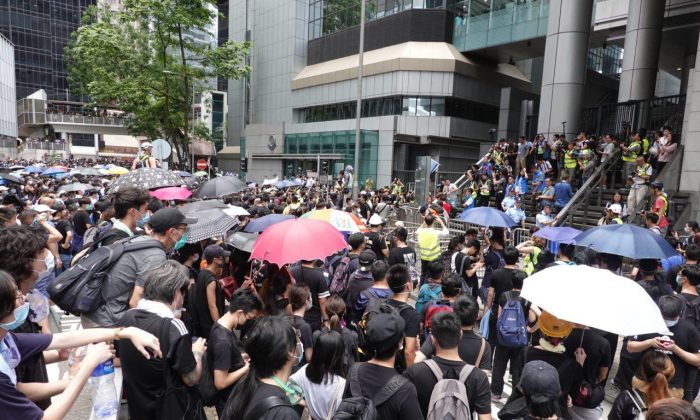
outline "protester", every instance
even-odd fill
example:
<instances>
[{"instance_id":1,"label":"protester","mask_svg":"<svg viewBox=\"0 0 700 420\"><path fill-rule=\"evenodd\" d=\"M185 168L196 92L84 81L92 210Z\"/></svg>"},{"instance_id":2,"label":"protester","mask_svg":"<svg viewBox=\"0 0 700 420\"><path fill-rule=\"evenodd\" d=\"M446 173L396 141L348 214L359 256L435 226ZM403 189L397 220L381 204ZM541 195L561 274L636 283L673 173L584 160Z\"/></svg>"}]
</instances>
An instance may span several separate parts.
<instances>
[{"instance_id":1,"label":"protester","mask_svg":"<svg viewBox=\"0 0 700 420\"><path fill-rule=\"evenodd\" d=\"M300 338L304 351L304 356L300 364L294 367L293 372L297 371L299 366L303 366L310 361L313 351L313 332L310 325L305 321L304 316L309 307L312 305L311 294L308 286L304 284L296 284L291 287L289 300L292 310L292 317L295 329L299 332Z\"/></svg>"},{"instance_id":2,"label":"protester","mask_svg":"<svg viewBox=\"0 0 700 420\"><path fill-rule=\"evenodd\" d=\"M328 327L324 327L319 331L315 331L313 335L314 342L322 331L327 331L332 330L341 334L345 348L345 352L344 363L348 369L354 362L359 360L358 348L359 344L358 333L348 328L342 323L345 316L346 308L345 303L340 296L334 294L329 297L327 304L327 313L329 317Z\"/></svg>"},{"instance_id":3,"label":"protester","mask_svg":"<svg viewBox=\"0 0 700 420\"><path fill-rule=\"evenodd\" d=\"M200 270L197 280L190 290L191 294L191 304L195 329L194 332L197 337L209 338L209 333L216 321L223 315L225 306L225 301L221 285L219 281L227 258L232 254L228 251L224 250L220 245L212 244L205 248L202 256L208 265Z\"/></svg>"},{"instance_id":4,"label":"protester","mask_svg":"<svg viewBox=\"0 0 700 420\"><path fill-rule=\"evenodd\" d=\"M396 366L400 373L406 368L413 365L418 349L419 321L419 316L415 309L407 303L410 295L413 290L413 285L410 276L406 267L402 265L395 265L388 270L387 277L387 281L390 288L394 295L387 300L387 304L395 308L403 320L404 329L403 334L404 338L403 349L396 357Z\"/></svg>"},{"instance_id":5,"label":"protester","mask_svg":"<svg viewBox=\"0 0 700 420\"><path fill-rule=\"evenodd\" d=\"M440 256L440 251L439 238L449 235L449 231L443 222L441 218L429 214L424 217L423 223L416 231L419 255L421 260L421 276L420 283L421 285L426 281L428 269L427 268L428 263L437 260ZM440 230L435 229L434 224L436 222L443 228Z\"/></svg>"},{"instance_id":6,"label":"protester","mask_svg":"<svg viewBox=\"0 0 700 420\"><path fill-rule=\"evenodd\" d=\"M389 267L385 261L381 260L376 260L371 267L371 272L373 280L373 284L369 287L360 292L355 303L353 308L354 320L357 324L372 300L385 300L392 296L393 294L387 283L387 274Z\"/></svg>"},{"instance_id":7,"label":"protester","mask_svg":"<svg viewBox=\"0 0 700 420\"><path fill-rule=\"evenodd\" d=\"M312 305L305 313L304 318L311 327L313 331L319 330L323 324L327 322L328 318L326 312L326 300L330 295L328 287L328 282L324 273L321 269L317 267L315 261L301 261L301 264L289 269L289 272L296 282L307 285L311 293Z\"/></svg>"}]
</instances>

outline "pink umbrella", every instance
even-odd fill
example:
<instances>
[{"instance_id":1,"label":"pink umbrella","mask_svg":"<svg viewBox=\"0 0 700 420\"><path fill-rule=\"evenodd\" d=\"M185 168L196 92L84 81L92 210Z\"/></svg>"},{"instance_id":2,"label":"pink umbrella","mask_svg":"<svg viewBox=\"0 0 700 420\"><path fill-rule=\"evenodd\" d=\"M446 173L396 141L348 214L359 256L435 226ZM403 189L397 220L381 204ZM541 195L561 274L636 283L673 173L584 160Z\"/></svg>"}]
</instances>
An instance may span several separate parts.
<instances>
[{"instance_id":1,"label":"pink umbrella","mask_svg":"<svg viewBox=\"0 0 700 420\"><path fill-rule=\"evenodd\" d=\"M262 260L282 266L282 265L302 260L322 259L339 251L347 246L342 234L328 222L310 219L295 219L272 225L259 236L252 250L250 259Z\"/></svg>"},{"instance_id":2,"label":"pink umbrella","mask_svg":"<svg viewBox=\"0 0 700 420\"><path fill-rule=\"evenodd\" d=\"M164 188L160 188L149 192L150 195L161 200L185 200L189 198L192 194L192 192L185 188L177 187L166 187Z\"/></svg>"}]
</instances>

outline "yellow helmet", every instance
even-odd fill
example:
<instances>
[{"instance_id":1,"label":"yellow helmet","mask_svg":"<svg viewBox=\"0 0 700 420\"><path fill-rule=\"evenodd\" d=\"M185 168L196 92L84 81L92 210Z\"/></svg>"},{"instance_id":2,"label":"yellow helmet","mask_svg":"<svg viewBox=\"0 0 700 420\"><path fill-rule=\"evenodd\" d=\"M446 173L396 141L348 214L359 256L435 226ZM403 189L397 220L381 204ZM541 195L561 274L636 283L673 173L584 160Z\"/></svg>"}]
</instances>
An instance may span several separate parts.
<instances>
[{"instance_id":1,"label":"yellow helmet","mask_svg":"<svg viewBox=\"0 0 700 420\"><path fill-rule=\"evenodd\" d=\"M562 320L545 311L542 311L539 321L539 329L544 335L555 338L566 338L571 332L573 328L573 324L568 321Z\"/></svg>"}]
</instances>

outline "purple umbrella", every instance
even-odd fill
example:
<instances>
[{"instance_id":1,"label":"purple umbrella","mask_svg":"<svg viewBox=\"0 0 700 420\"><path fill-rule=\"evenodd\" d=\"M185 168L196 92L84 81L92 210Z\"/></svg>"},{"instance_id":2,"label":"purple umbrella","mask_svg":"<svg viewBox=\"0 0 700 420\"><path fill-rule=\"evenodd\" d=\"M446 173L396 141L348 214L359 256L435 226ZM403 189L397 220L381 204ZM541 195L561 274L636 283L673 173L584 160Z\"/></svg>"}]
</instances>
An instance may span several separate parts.
<instances>
[{"instance_id":1,"label":"purple umbrella","mask_svg":"<svg viewBox=\"0 0 700 420\"><path fill-rule=\"evenodd\" d=\"M244 232L252 233L261 232L273 225L293 218L295 217L291 215L274 214L270 214L257 219L252 220L244 227Z\"/></svg>"},{"instance_id":2,"label":"purple umbrella","mask_svg":"<svg viewBox=\"0 0 700 420\"><path fill-rule=\"evenodd\" d=\"M575 237L582 233L580 230L569 227L545 227L535 232L533 236L535 236L555 242L559 242L569 244L575 244Z\"/></svg>"}]
</instances>

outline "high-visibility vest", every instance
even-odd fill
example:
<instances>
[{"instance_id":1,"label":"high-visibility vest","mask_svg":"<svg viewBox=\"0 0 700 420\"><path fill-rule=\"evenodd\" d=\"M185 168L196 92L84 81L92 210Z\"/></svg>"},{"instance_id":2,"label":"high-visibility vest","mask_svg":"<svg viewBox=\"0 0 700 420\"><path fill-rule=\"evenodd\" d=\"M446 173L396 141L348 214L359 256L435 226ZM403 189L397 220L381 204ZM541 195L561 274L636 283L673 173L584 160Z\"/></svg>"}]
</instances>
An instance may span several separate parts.
<instances>
[{"instance_id":1,"label":"high-visibility vest","mask_svg":"<svg viewBox=\"0 0 700 420\"><path fill-rule=\"evenodd\" d=\"M664 202L664 206L662 210L662 215L665 216L667 215L668 205L668 200L666 194L667 193L663 193L659 196Z\"/></svg>"},{"instance_id":2,"label":"high-visibility vest","mask_svg":"<svg viewBox=\"0 0 700 420\"><path fill-rule=\"evenodd\" d=\"M482 182L479 189L482 196L489 196L490 194L490 186L488 181L484 182Z\"/></svg>"},{"instance_id":3,"label":"high-visibility vest","mask_svg":"<svg viewBox=\"0 0 700 420\"><path fill-rule=\"evenodd\" d=\"M436 261L441 255L438 232L432 229L423 229L418 232L417 239L419 255L421 260L428 261Z\"/></svg>"},{"instance_id":4,"label":"high-visibility vest","mask_svg":"<svg viewBox=\"0 0 700 420\"><path fill-rule=\"evenodd\" d=\"M648 156L650 147L650 143L649 139L645 137L642 141L641 147L642 153L644 156Z\"/></svg>"},{"instance_id":5,"label":"high-visibility vest","mask_svg":"<svg viewBox=\"0 0 700 420\"><path fill-rule=\"evenodd\" d=\"M647 174L647 170L648 170L650 166L651 165L647 163L642 166L636 166L636 176L641 177L646 176Z\"/></svg>"},{"instance_id":6,"label":"high-visibility vest","mask_svg":"<svg viewBox=\"0 0 700 420\"><path fill-rule=\"evenodd\" d=\"M569 151L566 151L564 155L564 165L566 169L576 168L577 162L576 164L576 160L573 156L573 150Z\"/></svg>"},{"instance_id":7,"label":"high-visibility vest","mask_svg":"<svg viewBox=\"0 0 700 420\"><path fill-rule=\"evenodd\" d=\"M611 220L611 224L623 224L623 222L621 218L620 217L616 217Z\"/></svg>"},{"instance_id":8,"label":"high-visibility vest","mask_svg":"<svg viewBox=\"0 0 700 420\"><path fill-rule=\"evenodd\" d=\"M635 162L637 157L637 152L633 151L630 151L622 157L623 161L628 162ZM640 144L638 141L635 141L631 142L628 148L630 149L636 146L640 146Z\"/></svg>"}]
</instances>

